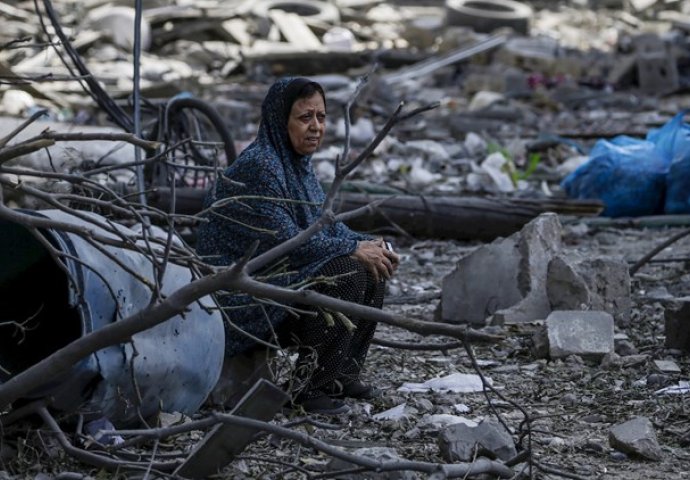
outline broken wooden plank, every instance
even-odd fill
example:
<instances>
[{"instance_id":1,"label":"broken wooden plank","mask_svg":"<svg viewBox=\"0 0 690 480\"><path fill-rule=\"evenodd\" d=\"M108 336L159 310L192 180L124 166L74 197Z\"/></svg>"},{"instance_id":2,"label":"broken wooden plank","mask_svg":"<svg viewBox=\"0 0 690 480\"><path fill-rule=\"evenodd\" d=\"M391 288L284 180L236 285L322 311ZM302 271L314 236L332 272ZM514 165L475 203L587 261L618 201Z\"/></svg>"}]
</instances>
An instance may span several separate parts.
<instances>
[{"instance_id":1,"label":"broken wooden plank","mask_svg":"<svg viewBox=\"0 0 690 480\"><path fill-rule=\"evenodd\" d=\"M287 12L277 9L273 9L268 12L270 17L285 39L293 46L301 50L321 50L323 46L320 40L297 14Z\"/></svg>"},{"instance_id":2,"label":"broken wooden plank","mask_svg":"<svg viewBox=\"0 0 690 480\"><path fill-rule=\"evenodd\" d=\"M387 84L393 84L420 77L425 77L439 69L470 58L478 54L498 47L506 43L507 37L503 35L497 35L481 41L469 47L456 50L444 55L433 57L397 71L382 77L382 80Z\"/></svg>"},{"instance_id":3,"label":"broken wooden plank","mask_svg":"<svg viewBox=\"0 0 690 480\"><path fill-rule=\"evenodd\" d=\"M226 424L222 423L216 426L198 443L183 464L175 471L175 475L193 479L204 478L217 473L234 459L251 441L258 430L252 428ZM289 395L284 392L272 383L264 379L259 379L229 414L264 421L270 421L289 399Z\"/></svg>"},{"instance_id":4,"label":"broken wooden plank","mask_svg":"<svg viewBox=\"0 0 690 480\"><path fill-rule=\"evenodd\" d=\"M248 24L245 20L238 18L233 18L222 23L221 28L235 41L240 45L247 47L252 44L252 37L250 33Z\"/></svg>"}]
</instances>

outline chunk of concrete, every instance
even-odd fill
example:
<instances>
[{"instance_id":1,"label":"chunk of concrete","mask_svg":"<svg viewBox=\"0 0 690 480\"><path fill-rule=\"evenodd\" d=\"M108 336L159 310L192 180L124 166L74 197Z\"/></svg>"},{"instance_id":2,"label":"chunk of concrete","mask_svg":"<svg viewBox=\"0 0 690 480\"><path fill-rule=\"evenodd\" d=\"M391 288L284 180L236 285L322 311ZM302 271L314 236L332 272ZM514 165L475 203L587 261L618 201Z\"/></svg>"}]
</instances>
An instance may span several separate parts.
<instances>
[{"instance_id":1,"label":"chunk of concrete","mask_svg":"<svg viewBox=\"0 0 690 480\"><path fill-rule=\"evenodd\" d=\"M657 440L653 425L649 419L645 417L638 417L624 423L613 426L609 432L609 442L611 447L627 454L640 457L651 460L658 461L662 459L663 454Z\"/></svg>"},{"instance_id":2,"label":"chunk of concrete","mask_svg":"<svg viewBox=\"0 0 690 480\"><path fill-rule=\"evenodd\" d=\"M665 346L670 349L674 349L686 351L690 351L690 299L685 298L666 303L666 308L664 312L665 320Z\"/></svg>"},{"instance_id":3,"label":"chunk of concrete","mask_svg":"<svg viewBox=\"0 0 690 480\"><path fill-rule=\"evenodd\" d=\"M547 317L544 329L535 335L535 346L542 345L534 353L543 356L546 351L549 357L553 359L566 357L570 355L577 355L585 358L599 360L608 354L614 352L614 319L609 313L600 311L554 311Z\"/></svg>"},{"instance_id":4,"label":"chunk of concrete","mask_svg":"<svg viewBox=\"0 0 690 480\"><path fill-rule=\"evenodd\" d=\"M493 323L520 323L545 318L551 310L546 291L547 268L550 260L561 251L561 226L556 214L546 212L525 225L521 231L507 238L497 240L488 245L481 247L459 260L455 270L443 279L441 301L436 316L441 321L451 323L469 323L475 325L484 325L489 317L493 316Z\"/></svg>"},{"instance_id":5,"label":"chunk of concrete","mask_svg":"<svg viewBox=\"0 0 690 480\"><path fill-rule=\"evenodd\" d=\"M624 325L630 321L632 303L630 291L630 278L628 265L622 260L614 258L585 258L571 255L567 256L561 255L555 257L549 262L547 274L546 288L550 305L553 310L600 310L610 313L616 322Z\"/></svg>"},{"instance_id":6,"label":"chunk of concrete","mask_svg":"<svg viewBox=\"0 0 690 480\"><path fill-rule=\"evenodd\" d=\"M493 459L498 458L502 460L507 460L514 457L517 453L512 437L502 424L492 418L488 418L481 421L478 425L473 427L463 423L450 424L440 432L438 440L441 455L447 462L470 462L477 456L483 456Z\"/></svg>"}]
</instances>

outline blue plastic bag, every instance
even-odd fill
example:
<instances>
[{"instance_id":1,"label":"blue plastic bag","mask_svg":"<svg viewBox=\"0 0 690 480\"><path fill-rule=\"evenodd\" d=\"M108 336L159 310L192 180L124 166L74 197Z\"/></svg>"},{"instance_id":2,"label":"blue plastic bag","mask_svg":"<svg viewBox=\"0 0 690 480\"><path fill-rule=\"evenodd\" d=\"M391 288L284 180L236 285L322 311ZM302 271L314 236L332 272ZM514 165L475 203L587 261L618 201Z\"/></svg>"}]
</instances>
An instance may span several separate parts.
<instances>
[{"instance_id":1,"label":"blue plastic bag","mask_svg":"<svg viewBox=\"0 0 690 480\"><path fill-rule=\"evenodd\" d=\"M679 214L690 213L690 125L681 122L686 112L681 112L670 122L677 122L678 126L673 131L673 135L669 132L660 132L654 139L666 149L665 153L671 160L669 170L666 177L666 191L664 212L668 214Z\"/></svg>"},{"instance_id":2,"label":"blue plastic bag","mask_svg":"<svg viewBox=\"0 0 690 480\"><path fill-rule=\"evenodd\" d=\"M666 195L664 212L668 214L685 214L690 213L690 154L673 161L666 179Z\"/></svg>"},{"instance_id":3,"label":"blue plastic bag","mask_svg":"<svg viewBox=\"0 0 690 480\"><path fill-rule=\"evenodd\" d=\"M689 176L677 173L675 182L671 186L669 170L673 168L690 174L690 127L682 122L685 112L681 112L662 127L649 132L645 140L624 136L617 137L609 141L600 139L591 150L589 161L567 176L560 184L569 197L583 199L599 199L606 205L602 215L611 217L651 215L661 213L668 209L667 188L677 196L682 196L687 209ZM673 207L677 208L678 201L674 201Z\"/></svg>"}]
</instances>

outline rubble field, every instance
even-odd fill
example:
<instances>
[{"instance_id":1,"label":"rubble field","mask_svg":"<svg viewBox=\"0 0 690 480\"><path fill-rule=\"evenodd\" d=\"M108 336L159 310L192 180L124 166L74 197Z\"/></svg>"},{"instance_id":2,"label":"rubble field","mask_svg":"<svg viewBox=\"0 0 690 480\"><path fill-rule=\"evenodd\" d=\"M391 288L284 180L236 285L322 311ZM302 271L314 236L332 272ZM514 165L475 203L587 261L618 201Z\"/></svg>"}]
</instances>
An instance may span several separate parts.
<instances>
[{"instance_id":1,"label":"rubble field","mask_svg":"<svg viewBox=\"0 0 690 480\"><path fill-rule=\"evenodd\" d=\"M564 193L562 179L588 160L587 153L596 141L626 135L640 139L688 107L690 78L690 2L667 0L589 0L520 2L531 10L500 24L469 23L457 1L293 0L282 11L270 2L161 0L144 4L142 96L163 103L183 91L213 104L228 126L238 152L250 142L258 124L260 100L273 80L283 74L309 75L324 84L328 97L329 123L326 141L313 160L318 176L327 184L335 175L334 163L347 139L353 156L363 151L401 100L409 109L437 102L437 107L396 127L351 177L346 192L416 197L422 215L410 225L387 223L365 228L390 240L403 260L387 291L385 310L415 319L452 322L462 317L474 328L502 338L492 343L472 343L472 355L454 339L421 336L380 323L364 375L384 392L371 402L350 402L351 413L296 427L335 447L380 460L444 463L473 460L475 454L506 460L529 448L536 463L531 468L520 458L512 468L528 479L690 479L689 326L690 237L681 238L629 274L628 269L666 239L682 233L690 224L688 214L614 218L598 216L603 207L599 202L577 204ZM47 126L76 132L114 127L49 48L31 1L0 2L0 138L44 107L48 116L31 125L38 133ZM54 1L63 26L93 74L123 112L131 111L133 2ZM265 434L245 449L216 479L292 478L387 479L442 478L409 471L332 473L349 466L311 448ZM38 423L0 442L0 479L180 478L165 474L112 474L73 460ZM135 147L112 149L104 144L69 144L13 160L13 165L42 171L86 169L85 161L130 162ZM478 221L432 214L429 205L448 198L492 202ZM195 431L141 447L140 453L178 459L204 436ZM34 208L44 206L7 187L29 181L20 175L1 170L6 205ZM549 236L513 237L532 218L551 223ZM346 139L343 110L363 75L369 80L351 110L353 125ZM483 428L496 442L477 452L462 442ZM575 339L566 331L585 316L598 326ZM48 192L74 192L62 183L31 179ZM160 419L165 425L189 420L173 413ZM453 380L461 384L429 388L424 382ZM132 172L114 176L120 184L133 185ZM488 299L467 298L463 289L472 289ZM504 256L512 264L483 269ZM184 185L202 191L208 179ZM479 371L495 389L483 391ZM279 423L295 419L285 411L275 418ZM520 282L504 282L513 272Z\"/></svg>"}]
</instances>

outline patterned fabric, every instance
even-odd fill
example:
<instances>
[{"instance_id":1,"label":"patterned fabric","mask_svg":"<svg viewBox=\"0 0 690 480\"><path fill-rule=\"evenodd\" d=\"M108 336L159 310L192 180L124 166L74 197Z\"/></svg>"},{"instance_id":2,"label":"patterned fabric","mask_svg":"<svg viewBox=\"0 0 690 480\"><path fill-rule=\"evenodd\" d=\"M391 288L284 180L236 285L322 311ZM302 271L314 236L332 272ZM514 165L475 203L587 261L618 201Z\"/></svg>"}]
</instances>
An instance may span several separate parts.
<instances>
[{"instance_id":1,"label":"patterned fabric","mask_svg":"<svg viewBox=\"0 0 690 480\"><path fill-rule=\"evenodd\" d=\"M295 97L295 85L310 83L306 79L282 78L271 87L262 104L262 116L257 137L224 172L224 177L242 183L243 187L227 182L222 176L210 190L205 201L206 209L218 201L227 202L207 214L208 222L201 225L198 231L197 253L211 265L228 265L242 257L255 240L259 242L258 255L296 235L320 218L324 193L315 175L310 157L297 154L293 149L288 135L287 120ZM265 268L260 274L280 274L270 278L270 283L283 286L295 285L308 279L333 258L354 252L358 241L370 238L354 232L340 222L327 227L275 264ZM284 321L288 313L287 309L240 294L218 294L219 303L224 307L231 325L226 325L226 353L231 356L249 349L255 342L241 333L240 329L260 338L270 340L275 327Z\"/></svg>"},{"instance_id":2,"label":"patterned fabric","mask_svg":"<svg viewBox=\"0 0 690 480\"><path fill-rule=\"evenodd\" d=\"M337 391L336 380L341 386L357 381L366 358L376 327L376 323L355 318L350 319L357 329L349 331L342 322L334 316L330 325L322 310L313 307L303 306L305 310L314 311L316 315L304 315L296 319L290 318L278 329L282 345L297 345L299 355L291 389L298 392L303 400L318 397L329 391ZM326 264L319 272L322 276L335 279L333 283L318 284L313 288L320 293L374 308L382 308L385 288L385 281L376 282L372 274L359 262L351 257L344 256L335 258Z\"/></svg>"}]
</instances>

